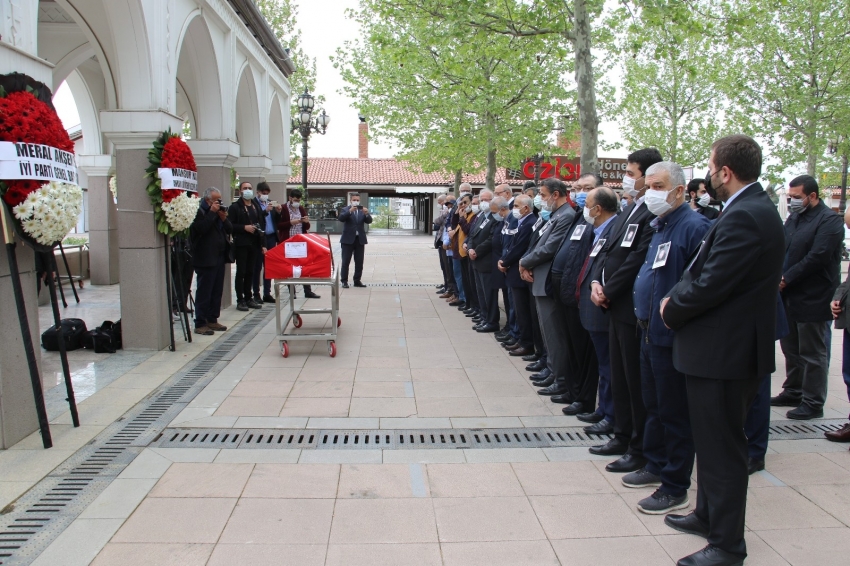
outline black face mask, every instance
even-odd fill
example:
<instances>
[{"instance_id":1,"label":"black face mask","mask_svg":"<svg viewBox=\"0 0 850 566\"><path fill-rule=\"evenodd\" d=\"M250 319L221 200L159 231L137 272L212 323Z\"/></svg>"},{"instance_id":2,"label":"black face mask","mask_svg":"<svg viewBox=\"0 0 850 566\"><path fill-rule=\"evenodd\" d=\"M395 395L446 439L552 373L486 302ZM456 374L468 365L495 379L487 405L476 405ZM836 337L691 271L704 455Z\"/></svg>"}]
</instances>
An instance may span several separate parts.
<instances>
[{"instance_id":1,"label":"black face mask","mask_svg":"<svg viewBox=\"0 0 850 566\"><path fill-rule=\"evenodd\" d=\"M713 202L717 202L716 189L712 185L712 178L710 170L705 174L705 187L707 192L710 196Z\"/></svg>"}]
</instances>

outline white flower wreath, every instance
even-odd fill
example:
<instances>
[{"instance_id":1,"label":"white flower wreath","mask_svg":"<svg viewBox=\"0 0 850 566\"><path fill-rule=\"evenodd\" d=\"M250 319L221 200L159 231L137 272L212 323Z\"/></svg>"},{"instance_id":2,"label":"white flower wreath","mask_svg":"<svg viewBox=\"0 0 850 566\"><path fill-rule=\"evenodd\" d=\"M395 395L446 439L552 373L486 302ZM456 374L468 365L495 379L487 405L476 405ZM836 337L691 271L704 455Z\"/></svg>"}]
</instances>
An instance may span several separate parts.
<instances>
[{"instance_id":1,"label":"white flower wreath","mask_svg":"<svg viewBox=\"0 0 850 566\"><path fill-rule=\"evenodd\" d=\"M164 212L166 220L174 232L181 232L189 228L196 217L198 209L200 205L200 200L196 195L184 192L168 202L160 204L163 212Z\"/></svg>"},{"instance_id":2,"label":"white flower wreath","mask_svg":"<svg viewBox=\"0 0 850 566\"><path fill-rule=\"evenodd\" d=\"M83 198L83 192L79 186L60 182L49 182L29 194L23 202L13 208L14 215L20 221L24 231L40 244L50 246L57 242L62 240L77 223L82 208Z\"/></svg>"}]
</instances>

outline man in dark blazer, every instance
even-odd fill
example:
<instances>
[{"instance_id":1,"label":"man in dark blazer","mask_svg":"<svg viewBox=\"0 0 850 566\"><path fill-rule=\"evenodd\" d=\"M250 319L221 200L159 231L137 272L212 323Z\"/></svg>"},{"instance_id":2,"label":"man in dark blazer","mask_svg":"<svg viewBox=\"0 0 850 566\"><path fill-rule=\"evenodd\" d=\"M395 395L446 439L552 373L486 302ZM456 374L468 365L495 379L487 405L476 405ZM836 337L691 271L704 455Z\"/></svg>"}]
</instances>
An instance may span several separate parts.
<instances>
[{"instance_id":1,"label":"man in dark blazer","mask_svg":"<svg viewBox=\"0 0 850 566\"><path fill-rule=\"evenodd\" d=\"M516 219L517 223L515 228L516 232L512 235L497 264L498 270L505 274L506 284L510 287L519 327L519 336L515 342L521 348L525 350L534 350L531 310L531 303L532 299L528 283L521 278L519 272L519 260L527 252L533 229L538 219L533 210L532 199L524 196L516 197L512 213Z\"/></svg>"},{"instance_id":2,"label":"man in dark blazer","mask_svg":"<svg viewBox=\"0 0 850 566\"><path fill-rule=\"evenodd\" d=\"M367 240L365 225L373 221L368 209L362 207L359 193L351 193L351 204L341 210L338 216L338 220L344 223L343 232L340 239L342 251L341 278L343 288L349 288L348 281L349 268L352 257L354 257L355 267L353 281L354 287L367 287L361 282L365 247Z\"/></svg>"},{"instance_id":3,"label":"man in dark blazer","mask_svg":"<svg viewBox=\"0 0 850 566\"><path fill-rule=\"evenodd\" d=\"M640 342L633 300L633 286L643 263L653 234L649 224L654 217L645 204L645 172L652 165L663 160L658 150L652 148L638 150L628 156L626 174L633 191L634 202L625 208L619 216L595 262L591 278L592 300L596 305L608 309L610 322L609 330L612 389L615 415L614 436L606 445L591 447L590 452L599 455L623 455L605 467L610 472L624 473L636 471L645 465L643 454L643 437L646 415L642 395L642 383L640 371Z\"/></svg>"},{"instance_id":4,"label":"man in dark blazer","mask_svg":"<svg viewBox=\"0 0 850 566\"><path fill-rule=\"evenodd\" d=\"M232 232L232 224L228 218L226 210L222 203L220 190L214 187L209 187L204 192L195 219L190 227L190 238L192 246L192 265L196 274L195 313L195 334L212 335L216 331L225 331L227 327L218 323L225 275L224 267L229 245L228 240Z\"/></svg>"},{"instance_id":5,"label":"man in dark blazer","mask_svg":"<svg viewBox=\"0 0 850 566\"><path fill-rule=\"evenodd\" d=\"M615 420L613 396L611 390L611 374L609 328L610 323L607 311L592 303L590 277L599 253L607 240L612 229L616 224L619 207L617 196L611 189L602 187L593 190L587 197L586 206L592 219L594 239L582 270L578 275L576 286L578 295L579 313L582 326L589 333L596 354L599 372L598 389L598 407L596 411L575 415L580 421L590 423L584 431L596 434L612 434Z\"/></svg>"},{"instance_id":6,"label":"man in dark blazer","mask_svg":"<svg viewBox=\"0 0 850 566\"><path fill-rule=\"evenodd\" d=\"M558 378L564 375L567 370L567 357L563 345L565 341L566 327L565 320L560 308L560 303L546 293L547 283L553 260L574 221L576 214L568 202L566 184L553 177L545 179L540 189L544 210L550 210L550 219L540 231L540 236L536 243L522 258L519 263L521 277L532 284L532 294L535 300L541 329L548 356L548 367L553 377ZM549 396L562 394L567 392L565 384L561 382L553 382L552 384L539 390L540 395Z\"/></svg>"},{"instance_id":7,"label":"man in dark blazer","mask_svg":"<svg viewBox=\"0 0 850 566\"><path fill-rule=\"evenodd\" d=\"M746 412L758 389L759 377L775 369L776 304L783 263L783 226L775 207L756 179L761 175L762 150L752 138L740 134L722 138L713 144L709 160L709 181L725 206L686 268L682 279L661 302L660 311L664 323L676 332L673 345L673 366L686 376L688 404L697 460L698 493L695 511L687 516L667 515L665 523L678 530L706 537L709 544L702 550L680 560L678 566L740 566L747 554L744 536L748 478L747 463L747 439L743 431ZM719 353L713 356L704 356L706 351Z\"/></svg>"},{"instance_id":8,"label":"man in dark blazer","mask_svg":"<svg viewBox=\"0 0 850 566\"><path fill-rule=\"evenodd\" d=\"M474 226L466 243L474 274L479 298L480 311L478 321L472 328L478 332L485 333L499 331L500 313L498 302L498 289L491 285L490 276L492 269L492 258L493 238L496 233L501 231L503 224L503 219L499 213L501 206L506 204L505 199L499 199L497 206L490 206L495 199L488 201L482 200L480 206L484 207L479 215L480 219Z\"/></svg>"}]
</instances>

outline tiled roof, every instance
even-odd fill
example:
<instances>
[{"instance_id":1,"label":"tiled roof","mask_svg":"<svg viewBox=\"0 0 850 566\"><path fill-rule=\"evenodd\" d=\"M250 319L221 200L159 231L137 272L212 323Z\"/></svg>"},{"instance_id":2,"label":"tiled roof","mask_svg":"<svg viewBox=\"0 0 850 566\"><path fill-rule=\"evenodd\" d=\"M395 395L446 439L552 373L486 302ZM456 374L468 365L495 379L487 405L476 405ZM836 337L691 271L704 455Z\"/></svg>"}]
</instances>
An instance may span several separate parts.
<instances>
[{"instance_id":1,"label":"tiled roof","mask_svg":"<svg viewBox=\"0 0 850 566\"><path fill-rule=\"evenodd\" d=\"M421 169L407 162L389 158L308 158L308 185L385 185L394 187L399 186L446 186L454 182L454 176L441 173L423 173ZM478 186L485 185L485 172L463 176L463 181ZM496 173L496 185L506 181L505 168L499 168ZM289 184L301 184L301 175L289 177ZM525 180L507 179L511 185L522 186Z\"/></svg>"}]
</instances>

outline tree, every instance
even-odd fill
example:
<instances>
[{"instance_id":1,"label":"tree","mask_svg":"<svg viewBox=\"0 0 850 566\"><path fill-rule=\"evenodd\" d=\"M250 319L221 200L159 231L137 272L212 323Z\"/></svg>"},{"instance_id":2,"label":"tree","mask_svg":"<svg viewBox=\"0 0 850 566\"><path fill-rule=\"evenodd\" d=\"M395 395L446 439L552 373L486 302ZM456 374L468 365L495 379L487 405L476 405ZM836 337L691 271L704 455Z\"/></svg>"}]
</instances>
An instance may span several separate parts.
<instances>
[{"instance_id":1,"label":"tree","mask_svg":"<svg viewBox=\"0 0 850 566\"><path fill-rule=\"evenodd\" d=\"M709 155L711 143L720 136L723 128L723 106L725 98L715 84L722 81L724 63L710 37L652 13L646 13L639 20L639 25L631 26L615 45L624 56L624 71L621 98L616 108L616 115L623 126L622 133L630 148L657 147L666 159L685 165L706 164Z\"/></svg>"},{"instance_id":2,"label":"tree","mask_svg":"<svg viewBox=\"0 0 850 566\"><path fill-rule=\"evenodd\" d=\"M723 60L729 69L740 71L730 80L725 82L731 102L729 115L766 140L772 156L780 162L769 169L775 175L799 163L805 163L807 173L814 176L825 161L827 144L841 133L846 134L848 124L841 116L850 101L850 51L845 48L850 35L850 2L846 0L741 0L741 6L751 23L750 29L730 37L730 48Z\"/></svg>"},{"instance_id":3,"label":"tree","mask_svg":"<svg viewBox=\"0 0 850 566\"><path fill-rule=\"evenodd\" d=\"M559 77L564 65L559 50L537 38L520 38L492 33L459 20L435 19L422 10L399 9L395 2L387 0L362 0L360 10L350 14L360 22L363 39L350 43L336 53L335 62L347 83L344 91L355 100L370 122L373 137L390 139L401 148L403 156L428 171L471 172L486 168L487 186L493 188L497 162L516 162L527 156L530 148L543 147L551 131L556 108L564 104L568 96Z\"/></svg>"},{"instance_id":4,"label":"tree","mask_svg":"<svg viewBox=\"0 0 850 566\"><path fill-rule=\"evenodd\" d=\"M289 55L295 65L295 71L289 78L293 101L306 90L315 92L317 71L315 58L309 57L303 49L301 42L301 31L297 24L298 7L293 4L293 0L254 0L255 4L264 17L280 43L289 49ZM291 148L291 163L293 163L293 176L298 174L297 168L298 158L300 151L301 140L299 136L291 136L290 140ZM317 104L323 104L324 96L317 96Z\"/></svg>"}]
</instances>

